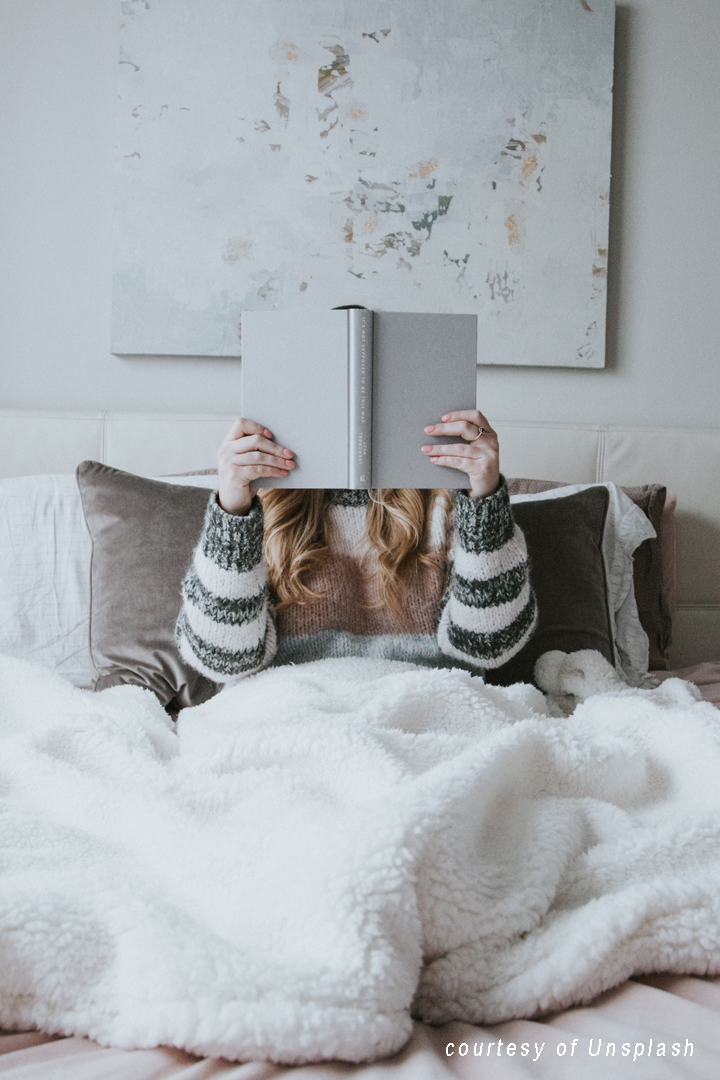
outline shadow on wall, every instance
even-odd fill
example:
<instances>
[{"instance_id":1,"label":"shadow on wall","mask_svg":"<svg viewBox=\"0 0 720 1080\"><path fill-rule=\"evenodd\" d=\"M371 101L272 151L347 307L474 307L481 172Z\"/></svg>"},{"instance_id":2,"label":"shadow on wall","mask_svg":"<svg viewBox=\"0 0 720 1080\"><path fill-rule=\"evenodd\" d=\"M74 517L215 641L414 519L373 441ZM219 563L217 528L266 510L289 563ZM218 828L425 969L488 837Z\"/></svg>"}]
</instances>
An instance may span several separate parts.
<instances>
[{"instance_id":1,"label":"shadow on wall","mask_svg":"<svg viewBox=\"0 0 720 1080\"><path fill-rule=\"evenodd\" d=\"M605 370L617 370L619 363L619 329L622 316L622 276L624 185L628 131L630 67L634 39L633 32L637 13L627 5L619 4L616 9L611 166L607 295L606 358Z\"/></svg>"}]
</instances>

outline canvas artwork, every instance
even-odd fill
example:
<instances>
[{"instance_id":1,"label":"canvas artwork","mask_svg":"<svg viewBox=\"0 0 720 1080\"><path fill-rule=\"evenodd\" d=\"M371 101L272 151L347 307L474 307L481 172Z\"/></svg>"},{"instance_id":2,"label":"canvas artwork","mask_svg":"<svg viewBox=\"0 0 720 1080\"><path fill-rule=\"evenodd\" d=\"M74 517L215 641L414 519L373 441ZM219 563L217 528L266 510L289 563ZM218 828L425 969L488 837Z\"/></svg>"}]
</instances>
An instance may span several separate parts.
<instances>
[{"instance_id":1,"label":"canvas artwork","mask_svg":"<svg viewBox=\"0 0 720 1080\"><path fill-rule=\"evenodd\" d=\"M377 310L477 314L479 364L604 366L614 0L363 0L355 4L326 0L122 0L112 348L117 353L239 357L242 310L325 308L353 302Z\"/></svg>"}]
</instances>

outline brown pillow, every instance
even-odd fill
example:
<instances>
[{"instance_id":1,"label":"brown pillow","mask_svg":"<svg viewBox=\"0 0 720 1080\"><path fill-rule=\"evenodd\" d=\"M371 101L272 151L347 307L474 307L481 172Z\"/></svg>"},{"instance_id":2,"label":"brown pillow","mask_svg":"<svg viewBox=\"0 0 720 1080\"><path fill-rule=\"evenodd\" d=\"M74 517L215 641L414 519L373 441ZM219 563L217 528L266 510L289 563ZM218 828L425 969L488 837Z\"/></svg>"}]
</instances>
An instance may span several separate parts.
<instances>
[{"instance_id":1,"label":"brown pillow","mask_svg":"<svg viewBox=\"0 0 720 1080\"><path fill-rule=\"evenodd\" d=\"M640 622L649 639L649 670L668 670L668 656L672 633L671 582L666 580L668 563L665 550L668 522L663 516L667 493L665 487L652 484L634 487L621 487L622 491L645 513L658 536L645 540L636 550L634 556L634 588ZM519 479L509 479L507 483L511 495L536 493L567 485L559 482Z\"/></svg>"},{"instance_id":2,"label":"brown pillow","mask_svg":"<svg viewBox=\"0 0 720 1080\"><path fill-rule=\"evenodd\" d=\"M517 682L534 682L534 664L543 653L552 650L570 652L582 649L596 649L613 665L615 658L602 548L609 498L608 488L598 485L563 498L513 504L513 515L526 538L532 583L538 606L538 625L531 639L515 657L499 669L486 671L485 681L498 685L510 685Z\"/></svg>"},{"instance_id":3,"label":"brown pillow","mask_svg":"<svg viewBox=\"0 0 720 1080\"><path fill-rule=\"evenodd\" d=\"M656 485L621 488L645 513L656 532L656 537L645 540L634 552L634 588L640 621L648 636L649 642L649 670L667 670L669 666L668 654L672 635L672 611L668 602L668 590L665 584L663 549L664 542L663 531L666 525L663 515L667 494L666 487Z\"/></svg>"},{"instance_id":4,"label":"brown pillow","mask_svg":"<svg viewBox=\"0 0 720 1080\"><path fill-rule=\"evenodd\" d=\"M146 479L91 461L84 461L77 467L77 477L85 518L92 540L90 635L90 652L97 672L96 691L128 682L152 689L170 712L205 701L221 687L193 670L181 659L174 640L174 628L181 606L180 587L202 530L209 493L207 489L176 485Z\"/></svg>"}]
</instances>

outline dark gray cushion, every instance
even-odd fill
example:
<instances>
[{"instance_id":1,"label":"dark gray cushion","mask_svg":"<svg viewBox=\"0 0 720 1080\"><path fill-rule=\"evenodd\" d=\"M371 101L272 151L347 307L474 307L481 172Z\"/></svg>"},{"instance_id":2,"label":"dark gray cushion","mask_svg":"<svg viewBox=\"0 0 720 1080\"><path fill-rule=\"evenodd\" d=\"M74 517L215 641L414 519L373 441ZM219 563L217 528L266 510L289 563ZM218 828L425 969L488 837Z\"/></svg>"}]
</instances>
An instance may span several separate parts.
<instances>
[{"instance_id":1,"label":"dark gray cushion","mask_svg":"<svg viewBox=\"0 0 720 1080\"><path fill-rule=\"evenodd\" d=\"M180 657L174 639L174 628L181 606L181 584L199 538L210 493L207 489L175 485L142 478L92 461L83 461L76 471L87 526L92 537L90 648L97 674L95 690L126 683L137 684L153 690L169 711L175 712L182 707L201 703L219 690L220 686L191 669Z\"/></svg>"},{"instance_id":2,"label":"dark gray cushion","mask_svg":"<svg viewBox=\"0 0 720 1080\"><path fill-rule=\"evenodd\" d=\"M667 493L666 487L655 484L632 487L621 487L622 491L645 513L656 532L656 537L645 540L635 551L633 569L635 594L640 622L648 636L649 644L649 670L667 670L669 663L668 657L672 636L672 612L669 602L669 583L665 581L663 570L664 521L663 514ZM510 495L536 493L567 485L560 482L522 479L507 479Z\"/></svg>"},{"instance_id":3,"label":"dark gray cushion","mask_svg":"<svg viewBox=\"0 0 720 1080\"><path fill-rule=\"evenodd\" d=\"M500 668L486 672L486 680L497 685L510 685L517 682L533 682L535 661L544 653L553 650L568 652L584 649L596 649L612 664L615 658L602 549L603 535L609 500L608 489L600 485L566 497L513 504L513 514L526 539L530 568L530 578L538 606L538 625L530 640L511 661Z\"/></svg>"}]
</instances>

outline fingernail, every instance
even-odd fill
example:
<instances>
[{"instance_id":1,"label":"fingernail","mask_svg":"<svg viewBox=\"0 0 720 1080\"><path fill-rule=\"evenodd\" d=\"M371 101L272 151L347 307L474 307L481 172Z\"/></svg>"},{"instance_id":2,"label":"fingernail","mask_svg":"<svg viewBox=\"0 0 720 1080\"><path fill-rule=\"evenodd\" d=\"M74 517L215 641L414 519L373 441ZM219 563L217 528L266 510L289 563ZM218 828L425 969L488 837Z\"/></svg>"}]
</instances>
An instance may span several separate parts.
<instances>
[{"instance_id":1,"label":"fingernail","mask_svg":"<svg viewBox=\"0 0 720 1080\"><path fill-rule=\"evenodd\" d=\"M447 414L441 417L442 420L445 421L449 420L450 414Z\"/></svg>"},{"instance_id":2,"label":"fingernail","mask_svg":"<svg viewBox=\"0 0 720 1080\"><path fill-rule=\"evenodd\" d=\"M431 464L432 463L437 463L438 459L437 457L430 457Z\"/></svg>"},{"instance_id":3,"label":"fingernail","mask_svg":"<svg viewBox=\"0 0 720 1080\"><path fill-rule=\"evenodd\" d=\"M272 432L267 429L264 429L264 434L266 438L272 438Z\"/></svg>"},{"instance_id":4,"label":"fingernail","mask_svg":"<svg viewBox=\"0 0 720 1080\"><path fill-rule=\"evenodd\" d=\"M425 454L431 450L431 446L422 446L421 449Z\"/></svg>"},{"instance_id":5,"label":"fingernail","mask_svg":"<svg viewBox=\"0 0 720 1080\"><path fill-rule=\"evenodd\" d=\"M293 461L289 461L286 466L288 469L296 467L295 466L295 462Z\"/></svg>"},{"instance_id":6,"label":"fingernail","mask_svg":"<svg viewBox=\"0 0 720 1080\"><path fill-rule=\"evenodd\" d=\"M424 431L427 433L434 431L435 425L431 425L424 428Z\"/></svg>"}]
</instances>

